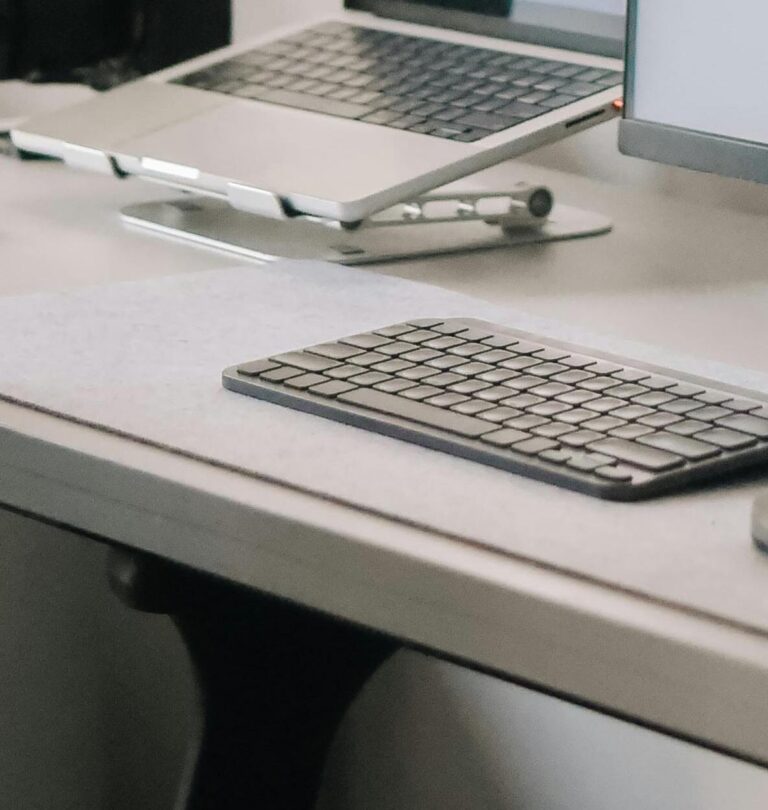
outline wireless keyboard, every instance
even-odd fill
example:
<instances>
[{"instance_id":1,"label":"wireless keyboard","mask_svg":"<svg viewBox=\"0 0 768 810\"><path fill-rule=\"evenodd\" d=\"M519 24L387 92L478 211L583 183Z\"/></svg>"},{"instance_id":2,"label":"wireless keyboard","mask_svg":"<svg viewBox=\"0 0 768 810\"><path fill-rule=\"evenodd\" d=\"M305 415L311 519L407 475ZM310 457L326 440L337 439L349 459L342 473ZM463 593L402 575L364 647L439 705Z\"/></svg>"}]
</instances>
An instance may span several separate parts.
<instances>
[{"instance_id":1,"label":"wireless keyboard","mask_svg":"<svg viewBox=\"0 0 768 810\"><path fill-rule=\"evenodd\" d=\"M768 460L768 396L473 319L416 319L228 368L223 373L223 385L230 390L314 414L602 498L628 501L678 489L692 482L712 478Z\"/></svg>"}]
</instances>

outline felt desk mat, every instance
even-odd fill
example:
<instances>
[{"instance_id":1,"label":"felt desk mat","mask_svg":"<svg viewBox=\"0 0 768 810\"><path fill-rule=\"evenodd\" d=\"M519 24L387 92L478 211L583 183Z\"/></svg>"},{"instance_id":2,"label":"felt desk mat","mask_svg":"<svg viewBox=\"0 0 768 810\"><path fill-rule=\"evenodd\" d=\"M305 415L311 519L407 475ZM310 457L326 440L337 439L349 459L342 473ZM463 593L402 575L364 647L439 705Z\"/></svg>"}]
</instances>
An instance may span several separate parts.
<instances>
[{"instance_id":1,"label":"felt desk mat","mask_svg":"<svg viewBox=\"0 0 768 810\"><path fill-rule=\"evenodd\" d=\"M412 318L457 315L473 316L768 391L768 376L671 355L664 350L606 338L427 285L322 263L282 262L55 293L0 299L0 397L155 444L179 453L266 478L542 564L765 631L768 627L768 607L762 579L747 582L732 553L732 544L749 542L742 526L728 543L702 511L702 495L684 495L637 504L608 503L450 456L223 390L219 377L226 366ZM668 537L669 528L682 520L701 525L684 536ZM706 503L725 496L715 487ZM670 573L688 571L685 583Z\"/></svg>"}]
</instances>

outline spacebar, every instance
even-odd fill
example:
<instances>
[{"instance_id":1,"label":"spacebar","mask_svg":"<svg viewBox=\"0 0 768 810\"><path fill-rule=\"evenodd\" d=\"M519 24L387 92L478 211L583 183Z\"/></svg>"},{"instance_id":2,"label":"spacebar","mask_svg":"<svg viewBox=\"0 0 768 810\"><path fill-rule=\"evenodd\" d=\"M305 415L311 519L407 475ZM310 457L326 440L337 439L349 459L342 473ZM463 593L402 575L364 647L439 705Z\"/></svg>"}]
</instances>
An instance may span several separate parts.
<instances>
[{"instance_id":1,"label":"spacebar","mask_svg":"<svg viewBox=\"0 0 768 810\"><path fill-rule=\"evenodd\" d=\"M411 400L370 389L358 389L338 395L337 399L365 407L383 414L406 419L468 437L478 437L483 434L498 429L498 425Z\"/></svg>"},{"instance_id":2,"label":"spacebar","mask_svg":"<svg viewBox=\"0 0 768 810\"><path fill-rule=\"evenodd\" d=\"M354 119L365 115L371 111L370 107L360 104L352 103L285 90L273 89L259 95L257 100L315 112L319 112L334 116Z\"/></svg>"}]
</instances>

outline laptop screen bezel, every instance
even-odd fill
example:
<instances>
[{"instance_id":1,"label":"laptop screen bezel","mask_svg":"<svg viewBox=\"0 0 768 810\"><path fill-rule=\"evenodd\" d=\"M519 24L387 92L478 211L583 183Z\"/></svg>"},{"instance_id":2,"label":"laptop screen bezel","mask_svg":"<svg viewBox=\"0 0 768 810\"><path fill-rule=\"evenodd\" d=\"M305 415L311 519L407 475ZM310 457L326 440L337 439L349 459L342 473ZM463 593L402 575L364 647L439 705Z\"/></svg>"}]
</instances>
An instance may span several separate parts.
<instances>
[{"instance_id":1,"label":"laptop screen bezel","mask_svg":"<svg viewBox=\"0 0 768 810\"><path fill-rule=\"evenodd\" d=\"M419 0L345 0L345 8L370 12L382 17L499 38L623 59L625 24L624 16L587 11L544 3L514 1L511 17L502 17L488 13L447 9Z\"/></svg>"}]
</instances>

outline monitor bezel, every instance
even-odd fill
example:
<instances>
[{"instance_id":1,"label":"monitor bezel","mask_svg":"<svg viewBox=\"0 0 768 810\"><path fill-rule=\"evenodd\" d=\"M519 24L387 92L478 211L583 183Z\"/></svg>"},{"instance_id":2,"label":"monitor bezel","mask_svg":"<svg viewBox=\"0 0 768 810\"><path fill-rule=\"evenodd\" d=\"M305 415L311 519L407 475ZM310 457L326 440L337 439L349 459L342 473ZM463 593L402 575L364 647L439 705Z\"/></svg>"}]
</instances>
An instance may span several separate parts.
<instances>
[{"instance_id":1,"label":"monitor bezel","mask_svg":"<svg viewBox=\"0 0 768 810\"><path fill-rule=\"evenodd\" d=\"M478 12L461 11L442 8L417 0L345 0L345 8L369 12L382 17L420 24L429 25L476 34L616 58L623 58L625 21L623 16L547 5L539 7L540 25Z\"/></svg>"},{"instance_id":2,"label":"monitor bezel","mask_svg":"<svg viewBox=\"0 0 768 810\"><path fill-rule=\"evenodd\" d=\"M768 145L637 118L635 114L635 101L634 86L636 74L638 6L641 0L628 0L626 23L626 50L624 84L624 105L623 116L619 124L619 150L626 155L703 172L768 184Z\"/></svg>"}]
</instances>

